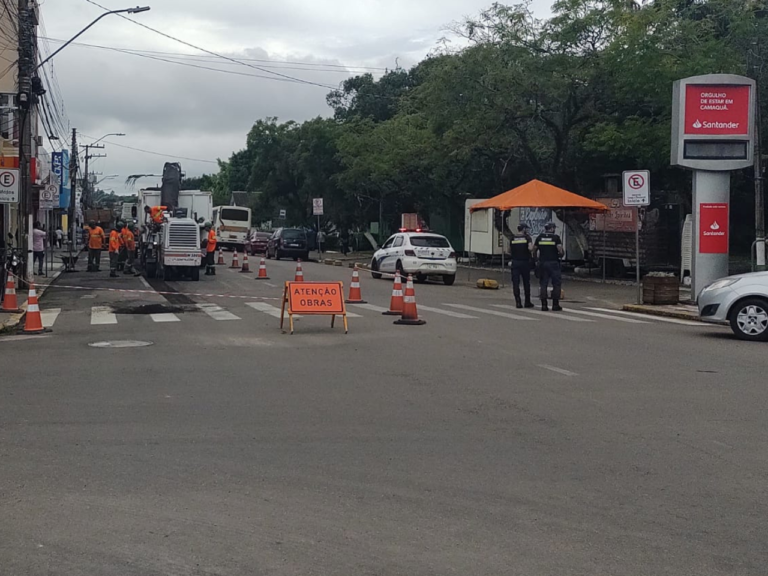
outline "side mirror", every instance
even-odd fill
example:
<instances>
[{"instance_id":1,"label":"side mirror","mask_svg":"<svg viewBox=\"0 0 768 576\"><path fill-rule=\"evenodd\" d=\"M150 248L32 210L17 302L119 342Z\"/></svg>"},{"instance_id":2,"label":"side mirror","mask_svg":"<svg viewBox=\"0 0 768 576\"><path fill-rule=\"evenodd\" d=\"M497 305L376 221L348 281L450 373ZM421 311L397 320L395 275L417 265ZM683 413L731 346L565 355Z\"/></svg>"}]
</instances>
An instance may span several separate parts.
<instances>
[{"instance_id":1,"label":"side mirror","mask_svg":"<svg viewBox=\"0 0 768 576\"><path fill-rule=\"evenodd\" d=\"M131 217L136 219L138 211L137 210L137 205L136 207L135 205L131 207Z\"/></svg>"}]
</instances>

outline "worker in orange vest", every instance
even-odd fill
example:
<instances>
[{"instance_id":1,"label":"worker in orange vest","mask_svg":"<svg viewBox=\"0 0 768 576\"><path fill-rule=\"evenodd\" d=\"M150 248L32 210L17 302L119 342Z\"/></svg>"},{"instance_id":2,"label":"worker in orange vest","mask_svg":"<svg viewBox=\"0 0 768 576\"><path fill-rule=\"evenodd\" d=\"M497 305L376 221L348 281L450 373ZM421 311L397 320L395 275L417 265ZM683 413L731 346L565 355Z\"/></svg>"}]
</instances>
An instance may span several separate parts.
<instances>
[{"instance_id":1,"label":"worker in orange vest","mask_svg":"<svg viewBox=\"0 0 768 576\"><path fill-rule=\"evenodd\" d=\"M120 233L125 255L125 263L124 274L133 274L133 268L135 251L136 247L134 234L131 229L131 225L124 225Z\"/></svg>"},{"instance_id":2,"label":"worker in orange vest","mask_svg":"<svg viewBox=\"0 0 768 576\"><path fill-rule=\"evenodd\" d=\"M123 228L123 222L118 222L115 228L110 232L108 249L110 262L110 277L117 277L117 268L120 251L123 245L123 243L120 232L117 231Z\"/></svg>"},{"instance_id":3,"label":"worker in orange vest","mask_svg":"<svg viewBox=\"0 0 768 576\"><path fill-rule=\"evenodd\" d=\"M206 222L204 228L207 232L207 238L204 240L206 249L206 271L205 275L216 275L215 270L215 264L214 260L217 243L216 234L211 222Z\"/></svg>"},{"instance_id":4,"label":"worker in orange vest","mask_svg":"<svg viewBox=\"0 0 768 576\"><path fill-rule=\"evenodd\" d=\"M163 212L167 210L167 206L153 206L151 210L150 214L153 221L158 224L162 224L163 220Z\"/></svg>"},{"instance_id":5,"label":"worker in orange vest","mask_svg":"<svg viewBox=\"0 0 768 576\"><path fill-rule=\"evenodd\" d=\"M88 226L88 261L87 270L90 272L98 272L100 268L101 253L105 236L104 230L93 221L89 221Z\"/></svg>"}]
</instances>

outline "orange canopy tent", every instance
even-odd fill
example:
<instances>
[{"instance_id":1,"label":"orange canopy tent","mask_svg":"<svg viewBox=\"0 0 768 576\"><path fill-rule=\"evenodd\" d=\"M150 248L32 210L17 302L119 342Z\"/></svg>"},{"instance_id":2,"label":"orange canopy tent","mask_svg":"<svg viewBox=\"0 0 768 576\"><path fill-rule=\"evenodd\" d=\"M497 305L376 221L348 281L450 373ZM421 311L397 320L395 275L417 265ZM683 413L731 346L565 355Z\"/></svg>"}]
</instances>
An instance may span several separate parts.
<instances>
[{"instance_id":1,"label":"orange canopy tent","mask_svg":"<svg viewBox=\"0 0 768 576\"><path fill-rule=\"evenodd\" d=\"M595 212L605 212L610 209L603 204L535 179L525 184L496 196L478 203L470 207L471 212L484 209L495 209L503 211L521 207L532 207L556 209L563 208L584 209Z\"/></svg>"}]
</instances>

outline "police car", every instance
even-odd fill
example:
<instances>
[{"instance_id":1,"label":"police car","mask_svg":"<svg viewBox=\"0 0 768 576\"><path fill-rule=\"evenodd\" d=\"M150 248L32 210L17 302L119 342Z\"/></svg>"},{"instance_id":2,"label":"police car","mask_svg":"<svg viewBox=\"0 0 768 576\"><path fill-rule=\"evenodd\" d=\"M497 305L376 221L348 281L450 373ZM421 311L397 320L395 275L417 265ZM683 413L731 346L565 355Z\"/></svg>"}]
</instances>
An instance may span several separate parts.
<instances>
[{"instance_id":1,"label":"police car","mask_svg":"<svg viewBox=\"0 0 768 576\"><path fill-rule=\"evenodd\" d=\"M378 251L374 253L371 264L372 278L382 278L381 272L393 273L397 270L403 275L412 274L418 282L424 282L428 276L441 276L445 285L454 285L457 268L456 254L449 241L444 236L419 230L411 231L403 229L391 236Z\"/></svg>"}]
</instances>

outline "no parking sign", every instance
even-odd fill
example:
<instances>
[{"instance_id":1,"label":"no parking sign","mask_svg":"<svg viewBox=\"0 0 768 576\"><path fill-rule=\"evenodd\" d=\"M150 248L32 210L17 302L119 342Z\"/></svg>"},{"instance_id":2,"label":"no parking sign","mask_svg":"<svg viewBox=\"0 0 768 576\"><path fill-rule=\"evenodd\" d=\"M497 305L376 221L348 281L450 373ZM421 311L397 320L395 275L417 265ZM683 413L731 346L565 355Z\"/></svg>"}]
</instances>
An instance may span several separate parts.
<instances>
[{"instance_id":1,"label":"no parking sign","mask_svg":"<svg viewBox=\"0 0 768 576\"><path fill-rule=\"evenodd\" d=\"M19 202L19 173L18 169L2 169L0 172L0 203L15 203Z\"/></svg>"}]
</instances>

